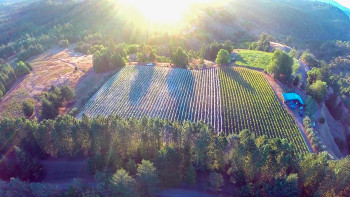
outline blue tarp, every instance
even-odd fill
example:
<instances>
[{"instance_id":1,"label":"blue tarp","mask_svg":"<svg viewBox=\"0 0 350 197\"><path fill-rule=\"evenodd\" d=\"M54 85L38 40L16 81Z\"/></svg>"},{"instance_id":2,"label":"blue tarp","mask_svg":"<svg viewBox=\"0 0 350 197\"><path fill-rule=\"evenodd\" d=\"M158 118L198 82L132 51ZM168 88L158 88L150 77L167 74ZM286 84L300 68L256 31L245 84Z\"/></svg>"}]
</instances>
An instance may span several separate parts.
<instances>
[{"instance_id":1,"label":"blue tarp","mask_svg":"<svg viewBox=\"0 0 350 197\"><path fill-rule=\"evenodd\" d=\"M302 99L298 94L294 93L283 93L283 96L285 101L289 101L298 100L300 104L304 105L304 103Z\"/></svg>"}]
</instances>

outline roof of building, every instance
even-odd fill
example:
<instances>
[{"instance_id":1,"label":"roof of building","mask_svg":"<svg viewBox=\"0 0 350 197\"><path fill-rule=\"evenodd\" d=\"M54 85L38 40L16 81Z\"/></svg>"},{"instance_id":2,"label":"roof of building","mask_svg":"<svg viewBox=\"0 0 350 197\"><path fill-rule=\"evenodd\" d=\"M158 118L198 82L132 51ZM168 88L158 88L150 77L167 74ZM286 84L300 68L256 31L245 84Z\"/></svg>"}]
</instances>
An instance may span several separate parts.
<instances>
[{"instance_id":1,"label":"roof of building","mask_svg":"<svg viewBox=\"0 0 350 197\"><path fill-rule=\"evenodd\" d=\"M298 94L294 93L283 93L283 96L285 101L292 100L298 100L300 104L301 103L303 106L304 104L304 103L302 99Z\"/></svg>"}]
</instances>

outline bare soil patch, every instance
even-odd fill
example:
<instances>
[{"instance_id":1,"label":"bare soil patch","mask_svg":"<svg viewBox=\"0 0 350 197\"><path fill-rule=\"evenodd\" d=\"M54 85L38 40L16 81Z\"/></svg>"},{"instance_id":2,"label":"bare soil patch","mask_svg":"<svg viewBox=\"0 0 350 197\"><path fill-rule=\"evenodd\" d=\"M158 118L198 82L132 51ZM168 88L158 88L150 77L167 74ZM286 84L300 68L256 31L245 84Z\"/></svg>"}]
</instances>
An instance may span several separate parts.
<instances>
[{"instance_id":1,"label":"bare soil patch","mask_svg":"<svg viewBox=\"0 0 350 197\"><path fill-rule=\"evenodd\" d=\"M92 56L74 52L74 45L71 45L67 48L63 48L55 47L47 51L40 55L31 58L28 62L32 64L33 68L32 72L15 83L12 88L4 97L0 104L0 117L16 117L23 116L22 107L22 102L27 99L34 99L36 102L35 117L38 117L38 114L40 106L40 102L39 98L41 94L49 89L51 85L61 86L67 84L73 87L77 91L77 95L75 103L88 92L85 88L92 88L83 84L88 81L91 83L97 82L106 74L97 74L93 71L92 64ZM65 107L59 112L64 113L68 111Z\"/></svg>"}]
</instances>

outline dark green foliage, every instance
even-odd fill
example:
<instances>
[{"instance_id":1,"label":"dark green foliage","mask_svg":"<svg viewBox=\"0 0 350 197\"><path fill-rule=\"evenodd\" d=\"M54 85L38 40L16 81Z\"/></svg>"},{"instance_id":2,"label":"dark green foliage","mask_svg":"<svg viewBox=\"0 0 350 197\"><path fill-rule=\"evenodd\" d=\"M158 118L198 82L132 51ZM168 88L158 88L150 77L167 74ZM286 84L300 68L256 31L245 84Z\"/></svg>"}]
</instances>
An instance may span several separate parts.
<instances>
[{"instance_id":1,"label":"dark green foliage","mask_svg":"<svg viewBox=\"0 0 350 197\"><path fill-rule=\"evenodd\" d=\"M192 185L196 184L197 179L197 175L196 170L191 163L189 167L188 166L185 174L185 182L190 185Z\"/></svg>"},{"instance_id":2,"label":"dark green foliage","mask_svg":"<svg viewBox=\"0 0 350 197\"><path fill-rule=\"evenodd\" d=\"M210 185L210 189L213 191L221 191L221 188L224 184L224 180L222 174L218 173L210 173L209 181Z\"/></svg>"},{"instance_id":3,"label":"dark green foliage","mask_svg":"<svg viewBox=\"0 0 350 197\"><path fill-rule=\"evenodd\" d=\"M27 100L22 103L23 112L26 117L31 117L33 115L34 111L34 106L35 108L33 100Z\"/></svg>"},{"instance_id":4,"label":"dark green foliage","mask_svg":"<svg viewBox=\"0 0 350 197\"><path fill-rule=\"evenodd\" d=\"M57 86L52 85L49 91L45 93L42 97L41 102L42 100L41 113L41 118L46 119L51 119L55 118L58 114L58 108L63 106L63 102L67 102L72 100L75 96L74 90L69 86L65 85L60 88L56 87Z\"/></svg>"},{"instance_id":5,"label":"dark green foliage","mask_svg":"<svg viewBox=\"0 0 350 197\"><path fill-rule=\"evenodd\" d=\"M118 50L113 51L113 50L105 48L107 47L102 46L102 47L95 52L94 51L93 60L93 67L95 71L95 72L100 73L112 70L125 66L125 61L122 55L125 55L123 51L123 53L118 52Z\"/></svg>"},{"instance_id":6,"label":"dark green foliage","mask_svg":"<svg viewBox=\"0 0 350 197\"><path fill-rule=\"evenodd\" d=\"M23 61L27 60L31 57L37 55L38 55L44 52L44 49L42 45L40 44L33 44L35 45L30 45L28 49L25 49L21 50L17 56L18 60Z\"/></svg>"},{"instance_id":7,"label":"dark green foliage","mask_svg":"<svg viewBox=\"0 0 350 197\"><path fill-rule=\"evenodd\" d=\"M163 187L167 188L168 187L173 187L178 185L181 181L182 180L181 171L180 164L181 166L181 161L179 153L173 148L169 147L168 147L161 149L158 154L155 158L154 163L157 168L159 172L159 176L162 182Z\"/></svg>"},{"instance_id":8,"label":"dark green foliage","mask_svg":"<svg viewBox=\"0 0 350 197\"><path fill-rule=\"evenodd\" d=\"M13 148L15 149L8 153L0 159L0 178L4 180L8 180L12 177L14 177L27 181L41 181L44 175L44 171L43 167L37 160L32 158L32 156L17 147Z\"/></svg>"},{"instance_id":9,"label":"dark green foliage","mask_svg":"<svg viewBox=\"0 0 350 197\"><path fill-rule=\"evenodd\" d=\"M92 119L84 116L79 120L67 115L53 120L45 120L39 123L33 120L21 119L0 119L0 150L1 154L7 153L11 150L26 150L30 156L21 153L14 157L7 154L7 160L1 160L0 164L1 176L11 177L15 172L36 179L41 172L40 167L32 158L49 156L62 158L67 157L78 157L82 155L90 155L89 164L95 174L97 184L95 188L81 187L74 183L70 192L80 194L88 191L100 195L123 196L135 196L139 195L152 196L157 189L157 171L163 186L177 186L183 178L188 184L195 183L195 170L191 165L192 160L196 161L199 155L207 155L202 163L211 164L213 160L220 161L221 157L225 158L224 165L229 168L227 172L231 183L225 182L225 184L234 184L239 187L240 195L276 196L297 196L301 194L307 196L322 194L342 195L349 191L349 181L350 173L348 169L349 157L341 160L328 160L326 154L307 154L299 156L295 153L293 145L284 140L278 139L267 139L266 135L257 138L248 130L242 131L238 136L234 135L227 136L222 134L217 135L213 132L205 132L209 127L201 123L187 123L182 124L156 119L150 119L144 118L140 120L133 119L125 120L115 115L107 118L99 117ZM141 161L145 158L142 157L150 157L154 162L154 167L150 161L144 161L139 165L136 175L136 181L124 170L116 170L126 166L134 166L130 158ZM216 173L209 180L215 190L220 189L223 182L220 175ZM12 168L13 162L18 162L26 166ZM309 130L311 120L304 119L305 124ZM205 145L210 147L203 151L195 150ZM210 168L206 167L204 171L209 172ZM159 150L158 154L152 156L154 152ZM136 193L138 187L140 193ZM98 172L97 168L103 170ZM112 177L112 172L116 172ZM19 149L15 148L17 144ZM127 167L131 169L135 167Z\"/></svg>"},{"instance_id":10,"label":"dark green foliage","mask_svg":"<svg viewBox=\"0 0 350 197\"><path fill-rule=\"evenodd\" d=\"M14 71L17 77L21 77L30 73L30 70L24 62L21 61L17 63L14 69Z\"/></svg>"},{"instance_id":11,"label":"dark green foliage","mask_svg":"<svg viewBox=\"0 0 350 197\"><path fill-rule=\"evenodd\" d=\"M15 82L16 78L13 68L8 64L2 64L4 65L0 65L0 99L2 99L2 98L5 94L11 87L14 82Z\"/></svg>"},{"instance_id":12,"label":"dark green foliage","mask_svg":"<svg viewBox=\"0 0 350 197\"><path fill-rule=\"evenodd\" d=\"M61 94L61 97L65 100L69 101L73 99L74 99L75 95L75 93L72 87L70 86L65 85L63 86L62 86L60 90Z\"/></svg>"},{"instance_id":13,"label":"dark green foliage","mask_svg":"<svg viewBox=\"0 0 350 197\"><path fill-rule=\"evenodd\" d=\"M313 84L309 86L308 91L307 91L309 95L310 95L319 102L321 102L323 101L325 96L327 92L327 86L326 82L320 81L322 80L317 80L317 81L313 83Z\"/></svg>"},{"instance_id":14,"label":"dark green foliage","mask_svg":"<svg viewBox=\"0 0 350 197\"><path fill-rule=\"evenodd\" d=\"M269 66L268 64L267 71L271 74L273 74L274 78L277 79L278 79L286 83L289 82L292 72L293 59L287 54L286 53L279 50L276 50L273 54L272 60L270 64Z\"/></svg>"},{"instance_id":15,"label":"dark green foliage","mask_svg":"<svg viewBox=\"0 0 350 197\"><path fill-rule=\"evenodd\" d=\"M250 50L254 50L265 51L265 52L269 51L270 47L270 42L272 41L276 41L276 39L271 36L267 34L264 33L260 35L260 40L257 42L252 43L250 47L249 48Z\"/></svg>"},{"instance_id":16,"label":"dark green foliage","mask_svg":"<svg viewBox=\"0 0 350 197\"><path fill-rule=\"evenodd\" d=\"M138 185L138 190L140 195L143 196L148 196L152 197L156 195L156 194L160 189L160 180L158 174L157 169L154 167L152 162L146 160L142 160L141 164L138 165L137 171L136 178Z\"/></svg>"},{"instance_id":17,"label":"dark green foliage","mask_svg":"<svg viewBox=\"0 0 350 197\"><path fill-rule=\"evenodd\" d=\"M112 196L125 197L132 197L136 196L136 183L134 179L130 176L128 174L124 169L119 169L112 177L111 182L112 192Z\"/></svg>"},{"instance_id":18,"label":"dark green foliage","mask_svg":"<svg viewBox=\"0 0 350 197\"><path fill-rule=\"evenodd\" d=\"M186 67L188 64L188 58L187 54L183 49L179 47L176 51L172 56L172 61L176 66L186 68Z\"/></svg>"},{"instance_id":19,"label":"dark green foliage","mask_svg":"<svg viewBox=\"0 0 350 197\"><path fill-rule=\"evenodd\" d=\"M26 62L25 63L26 65L31 72L33 69L32 65L30 63Z\"/></svg>"},{"instance_id":20,"label":"dark green foliage","mask_svg":"<svg viewBox=\"0 0 350 197\"><path fill-rule=\"evenodd\" d=\"M220 49L220 50L217 55L216 62L217 63L221 65L224 65L229 63L230 61L230 54L227 50L223 49Z\"/></svg>"},{"instance_id":21,"label":"dark green foliage","mask_svg":"<svg viewBox=\"0 0 350 197\"><path fill-rule=\"evenodd\" d=\"M316 58L315 56L308 52L304 52L301 56L300 59L306 63L308 65L313 68L313 67L317 67L319 66L319 62Z\"/></svg>"}]
</instances>

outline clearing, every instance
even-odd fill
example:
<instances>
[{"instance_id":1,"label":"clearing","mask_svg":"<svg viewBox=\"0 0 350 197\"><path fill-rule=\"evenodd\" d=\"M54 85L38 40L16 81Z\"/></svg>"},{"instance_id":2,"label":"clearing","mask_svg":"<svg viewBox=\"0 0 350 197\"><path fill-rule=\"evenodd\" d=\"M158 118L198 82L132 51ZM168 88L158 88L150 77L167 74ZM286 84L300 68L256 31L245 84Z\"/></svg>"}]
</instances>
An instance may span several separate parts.
<instances>
[{"instance_id":1,"label":"clearing","mask_svg":"<svg viewBox=\"0 0 350 197\"><path fill-rule=\"evenodd\" d=\"M297 150L301 152L308 152L307 147L297 125L290 114L284 109L262 72L240 67L229 68L225 67L194 70L145 66L126 66L109 80L87 103L85 107L78 116L79 119L84 114L90 117L101 115L107 116L113 114L128 118L134 117L139 118L146 116L154 118L168 119L174 121L189 121L194 122L203 121L211 125L214 129L228 133L237 133L244 129L250 129L258 135L266 134L270 138L278 137L287 139L295 144Z\"/></svg>"},{"instance_id":2,"label":"clearing","mask_svg":"<svg viewBox=\"0 0 350 197\"><path fill-rule=\"evenodd\" d=\"M34 99L36 102L35 118L39 115L38 111L40 107L40 102L39 98L41 94L49 89L51 85L60 86L66 84L71 85L76 91L78 99L84 98L89 90L94 84L98 84L99 82L106 74L97 74L93 71L92 64L92 56L74 52L74 45L70 45L70 47L63 49L64 48L55 47L47 51L42 54L32 58L28 62L34 67L31 73L17 80L1 101L0 104L0 117L18 117L23 116L22 107L22 102L27 99ZM64 108L60 112L65 113L68 109ZM78 100L75 105L76 106L81 102ZM70 102L70 106L74 105Z\"/></svg>"}]
</instances>

